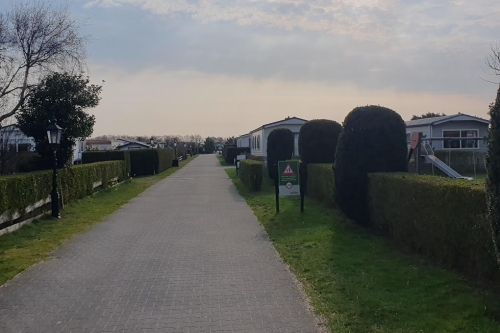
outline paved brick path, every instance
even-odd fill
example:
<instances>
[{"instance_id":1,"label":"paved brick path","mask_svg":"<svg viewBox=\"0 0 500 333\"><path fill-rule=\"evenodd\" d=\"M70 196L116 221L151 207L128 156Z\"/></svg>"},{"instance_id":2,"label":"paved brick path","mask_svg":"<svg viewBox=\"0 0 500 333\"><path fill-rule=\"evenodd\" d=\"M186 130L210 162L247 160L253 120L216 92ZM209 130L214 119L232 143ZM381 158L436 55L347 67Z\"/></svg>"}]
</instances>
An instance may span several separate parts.
<instances>
[{"instance_id":1,"label":"paved brick path","mask_svg":"<svg viewBox=\"0 0 500 333\"><path fill-rule=\"evenodd\" d=\"M195 332L316 332L317 325L305 305L289 273L277 257L264 231L242 198L238 195L214 156L200 156L178 172L148 190L91 230L76 237L54 253L52 259L29 269L0 289L0 332Z\"/></svg>"}]
</instances>

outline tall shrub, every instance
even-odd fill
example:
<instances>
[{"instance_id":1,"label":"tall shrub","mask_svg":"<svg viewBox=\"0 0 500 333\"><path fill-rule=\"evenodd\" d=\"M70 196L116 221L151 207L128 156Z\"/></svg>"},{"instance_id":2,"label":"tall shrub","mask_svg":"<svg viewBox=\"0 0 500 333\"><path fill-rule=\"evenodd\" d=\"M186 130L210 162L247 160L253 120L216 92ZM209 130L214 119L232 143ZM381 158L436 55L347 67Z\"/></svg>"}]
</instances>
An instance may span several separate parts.
<instances>
[{"instance_id":1,"label":"tall shrub","mask_svg":"<svg viewBox=\"0 0 500 333\"><path fill-rule=\"evenodd\" d=\"M407 171L407 148L405 123L399 114L392 110L384 107L371 105L353 109L345 118L342 132L339 137L334 165L335 187L339 206L346 215L360 223L367 224L369 221L367 203L368 173L383 172L398 172Z\"/></svg>"},{"instance_id":2,"label":"tall shrub","mask_svg":"<svg viewBox=\"0 0 500 333\"><path fill-rule=\"evenodd\" d=\"M499 87L495 103L490 106L490 125L488 141L488 152L486 157L487 165L487 179L486 183L487 195L487 201L488 217L491 228L496 257L498 263L500 266L500 256L499 252L500 240L500 89Z\"/></svg>"},{"instance_id":3,"label":"tall shrub","mask_svg":"<svg viewBox=\"0 0 500 333\"><path fill-rule=\"evenodd\" d=\"M299 153L302 162L306 164L315 163L334 163L334 160L338 137L342 130L342 126L335 121L323 119L309 121L301 127L300 132L298 146L299 144Z\"/></svg>"},{"instance_id":4,"label":"tall shrub","mask_svg":"<svg viewBox=\"0 0 500 333\"><path fill-rule=\"evenodd\" d=\"M289 160L292 156L294 148L294 139L292 131L286 128L279 128L272 130L268 137L267 152L267 159L269 175L273 180L277 172L277 167L273 166L279 162L277 161Z\"/></svg>"}]
</instances>

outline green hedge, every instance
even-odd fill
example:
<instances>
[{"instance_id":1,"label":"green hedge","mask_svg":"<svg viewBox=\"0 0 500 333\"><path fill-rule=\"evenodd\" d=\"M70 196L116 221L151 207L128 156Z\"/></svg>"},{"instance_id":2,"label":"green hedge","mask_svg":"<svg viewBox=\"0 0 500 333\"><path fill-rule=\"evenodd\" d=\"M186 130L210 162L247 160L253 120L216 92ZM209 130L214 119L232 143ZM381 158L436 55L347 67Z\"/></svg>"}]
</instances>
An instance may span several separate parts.
<instances>
[{"instance_id":1,"label":"green hedge","mask_svg":"<svg viewBox=\"0 0 500 333\"><path fill-rule=\"evenodd\" d=\"M226 147L225 146L223 155L225 160L227 164L234 165L234 160L238 155L250 153L250 148L246 147Z\"/></svg>"},{"instance_id":2,"label":"green hedge","mask_svg":"<svg viewBox=\"0 0 500 333\"><path fill-rule=\"evenodd\" d=\"M126 180L126 167L124 161L111 161L82 165L58 170L58 179L59 191L62 197L63 202L66 203L80 199L89 195L94 191L93 186L95 182L102 182L102 189L109 186L111 179L118 177L118 181ZM50 195L52 188L52 171L42 171L11 176L0 177L0 214L7 212L13 212L24 209L29 206L41 200L45 199Z\"/></svg>"},{"instance_id":3,"label":"green hedge","mask_svg":"<svg viewBox=\"0 0 500 333\"><path fill-rule=\"evenodd\" d=\"M133 176L139 176L150 175L160 173L164 171L172 166L172 162L174 158L174 151L171 149L143 149L139 150L130 150L131 174Z\"/></svg>"},{"instance_id":4,"label":"green hedge","mask_svg":"<svg viewBox=\"0 0 500 333\"><path fill-rule=\"evenodd\" d=\"M475 185L471 182L430 176L422 176L406 174L369 174L369 206L370 216L373 226L387 234L400 246L420 253L437 262L458 270L473 278L499 281L500 274L495 259L490 228L486 215L487 211L484 185Z\"/></svg>"},{"instance_id":5,"label":"green hedge","mask_svg":"<svg viewBox=\"0 0 500 333\"><path fill-rule=\"evenodd\" d=\"M335 185L334 174L332 164L307 164L307 196L320 202L324 203L329 207L335 207Z\"/></svg>"},{"instance_id":6,"label":"green hedge","mask_svg":"<svg viewBox=\"0 0 500 333\"><path fill-rule=\"evenodd\" d=\"M459 173L474 173L474 159L475 161L475 171L479 173L486 173L486 167L485 163L486 153L482 152L462 151L452 151L442 150L440 151L435 151L434 155L452 168Z\"/></svg>"},{"instance_id":7,"label":"green hedge","mask_svg":"<svg viewBox=\"0 0 500 333\"><path fill-rule=\"evenodd\" d=\"M239 172L239 176L243 183L249 188L254 191L259 191L261 188L263 180L263 169L264 163L262 162L251 160L242 160L240 164Z\"/></svg>"},{"instance_id":8,"label":"green hedge","mask_svg":"<svg viewBox=\"0 0 500 333\"><path fill-rule=\"evenodd\" d=\"M115 151L88 151L82 153L82 163L85 164L100 162L109 161L121 160L125 161L126 165L126 171L129 176L131 172L130 167L130 151L123 151L117 150Z\"/></svg>"}]
</instances>

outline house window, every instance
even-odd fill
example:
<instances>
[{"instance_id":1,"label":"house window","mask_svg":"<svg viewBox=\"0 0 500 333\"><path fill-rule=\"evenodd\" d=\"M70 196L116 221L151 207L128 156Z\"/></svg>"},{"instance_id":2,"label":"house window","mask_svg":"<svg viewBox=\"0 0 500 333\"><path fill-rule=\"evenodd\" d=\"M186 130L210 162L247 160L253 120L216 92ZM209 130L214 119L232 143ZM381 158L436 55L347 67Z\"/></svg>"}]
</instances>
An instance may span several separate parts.
<instances>
[{"instance_id":1,"label":"house window","mask_svg":"<svg viewBox=\"0 0 500 333\"><path fill-rule=\"evenodd\" d=\"M443 142L443 148L448 149L478 149L478 140L448 140L444 139ZM479 135L478 130L443 130L443 138L477 138Z\"/></svg>"},{"instance_id":2,"label":"house window","mask_svg":"<svg viewBox=\"0 0 500 333\"><path fill-rule=\"evenodd\" d=\"M260 134L257 138L257 149L260 149Z\"/></svg>"}]
</instances>

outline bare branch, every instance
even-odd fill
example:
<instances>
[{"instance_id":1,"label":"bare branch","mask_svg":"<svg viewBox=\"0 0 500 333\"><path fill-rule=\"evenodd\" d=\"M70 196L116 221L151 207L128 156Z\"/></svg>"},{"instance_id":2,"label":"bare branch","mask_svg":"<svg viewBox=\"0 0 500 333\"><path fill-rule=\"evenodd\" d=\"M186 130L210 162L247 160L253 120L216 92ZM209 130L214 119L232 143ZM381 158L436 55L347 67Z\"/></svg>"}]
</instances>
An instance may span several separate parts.
<instances>
[{"instance_id":1,"label":"bare branch","mask_svg":"<svg viewBox=\"0 0 500 333\"><path fill-rule=\"evenodd\" d=\"M498 45L498 44L493 45L492 43L491 47L491 51L490 55L486 58L486 64L491 71L489 74L496 76L500 79L500 49ZM498 84L498 81L493 83Z\"/></svg>"},{"instance_id":2,"label":"bare branch","mask_svg":"<svg viewBox=\"0 0 500 333\"><path fill-rule=\"evenodd\" d=\"M55 70L61 70L71 72L75 70L81 71L85 67L86 49L87 37L80 35L80 25L76 19L72 18L67 5L61 7L49 0L24 0L12 6L9 11L0 14L0 123L5 119L12 117L23 104L31 87L36 86L43 76Z\"/></svg>"}]
</instances>

